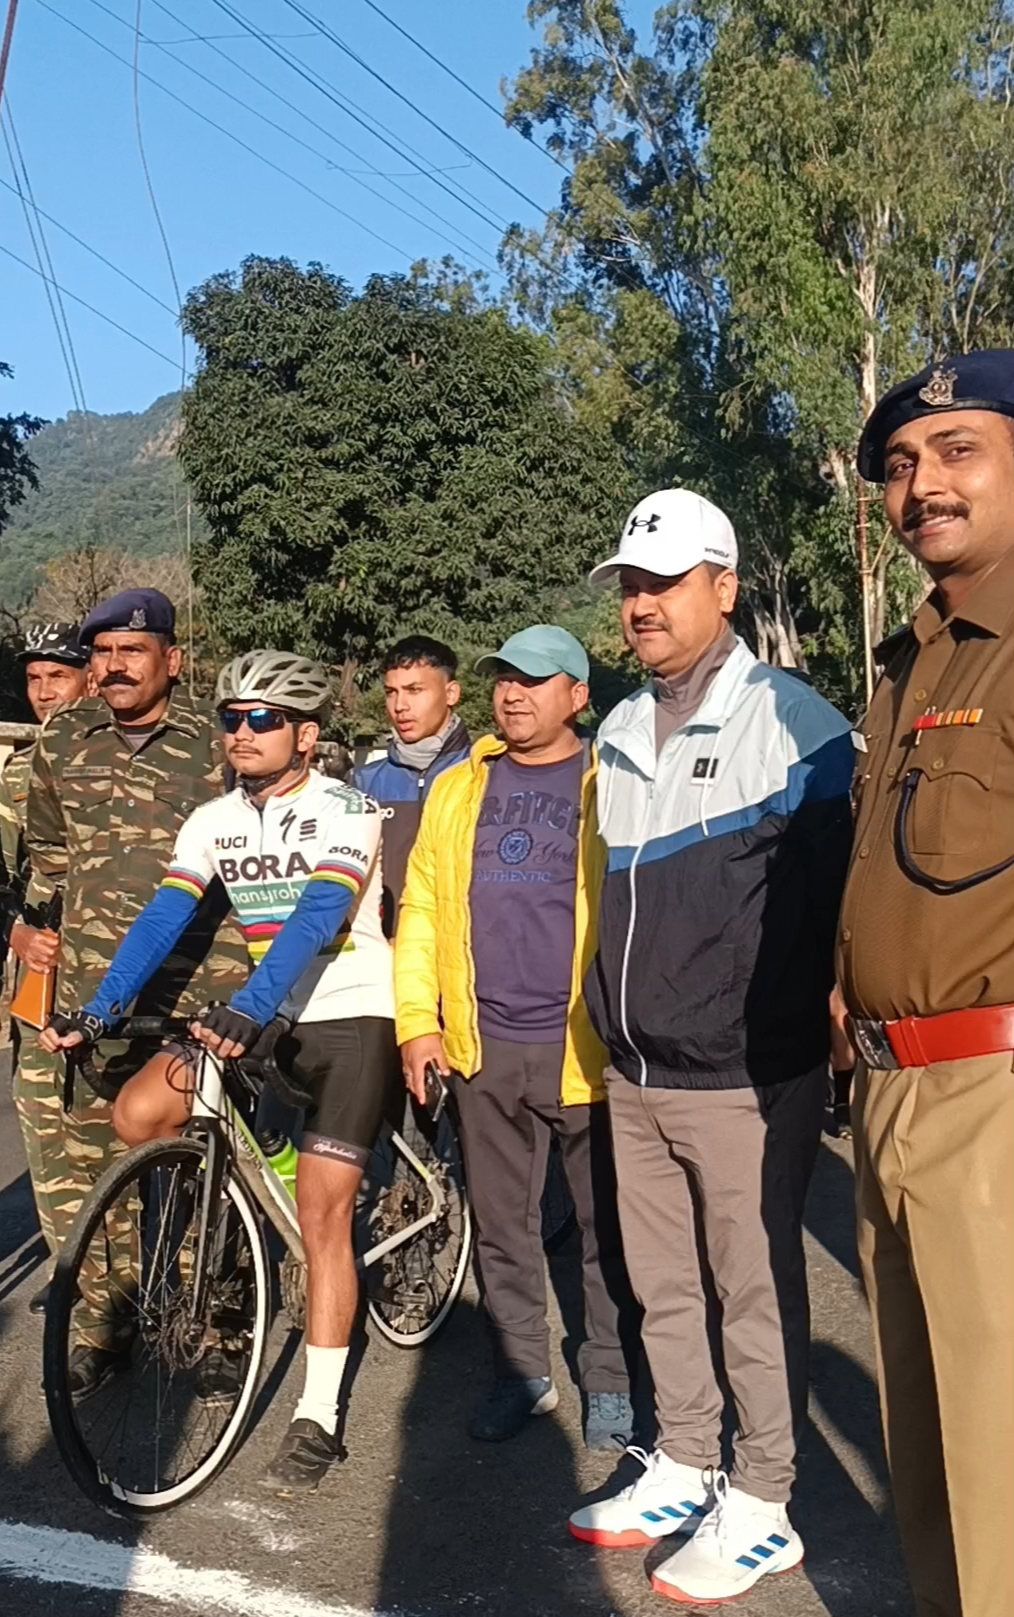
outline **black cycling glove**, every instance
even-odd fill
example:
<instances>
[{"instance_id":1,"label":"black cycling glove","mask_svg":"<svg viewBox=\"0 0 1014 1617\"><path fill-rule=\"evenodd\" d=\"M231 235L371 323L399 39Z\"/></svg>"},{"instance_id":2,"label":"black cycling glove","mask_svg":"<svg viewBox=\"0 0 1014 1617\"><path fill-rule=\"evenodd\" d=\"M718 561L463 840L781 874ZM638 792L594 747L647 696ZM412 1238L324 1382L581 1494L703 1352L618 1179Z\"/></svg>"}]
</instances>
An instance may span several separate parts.
<instances>
[{"instance_id":1,"label":"black cycling glove","mask_svg":"<svg viewBox=\"0 0 1014 1617\"><path fill-rule=\"evenodd\" d=\"M47 1026L61 1037L74 1033L81 1033L86 1044L95 1044L108 1033L108 1026L102 1018L80 1009L68 1015L53 1012Z\"/></svg>"},{"instance_id":2,"label":"black cycling glove","mask_svg":"<svg viewBox=\"0 0 1014 1617\"><path fill-rule=\"evenodd\" d=\"M223 1004L206 1007L195 1019L198 1024L214 1033L224 1040L239 1043L247 1052L256 1043L261 1031L260 1025L250 1017Z\"/></svg>"}]
</instances>

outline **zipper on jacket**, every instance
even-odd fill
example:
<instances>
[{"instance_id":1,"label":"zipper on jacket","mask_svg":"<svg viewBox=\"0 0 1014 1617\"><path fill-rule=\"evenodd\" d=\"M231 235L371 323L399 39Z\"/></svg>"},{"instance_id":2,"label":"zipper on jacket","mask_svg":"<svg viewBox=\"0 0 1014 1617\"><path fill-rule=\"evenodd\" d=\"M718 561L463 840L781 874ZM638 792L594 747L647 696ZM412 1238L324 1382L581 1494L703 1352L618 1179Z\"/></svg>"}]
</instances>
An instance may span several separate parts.
<instances>
[{"instance_id":1,"label":"zipper on jacket","mask_svg":"<svg viewBox=\"0 0 1014 1617\"><path fill-rule=\"evenodd\" d=\"M647 805L638 845L632 859L630 869L630 915L621 968L620 1003L621 1027L628 1044L640 1063L641 1071L639 1082L642 1087L647 1086L648 1070L646 1060L635 1044L630 1034L627 1013L627 983L629 963L635 929L637 909L636 878L637 864L644 847L651 813L655 781L649 781Z\"/></svg>"}]
</instances>

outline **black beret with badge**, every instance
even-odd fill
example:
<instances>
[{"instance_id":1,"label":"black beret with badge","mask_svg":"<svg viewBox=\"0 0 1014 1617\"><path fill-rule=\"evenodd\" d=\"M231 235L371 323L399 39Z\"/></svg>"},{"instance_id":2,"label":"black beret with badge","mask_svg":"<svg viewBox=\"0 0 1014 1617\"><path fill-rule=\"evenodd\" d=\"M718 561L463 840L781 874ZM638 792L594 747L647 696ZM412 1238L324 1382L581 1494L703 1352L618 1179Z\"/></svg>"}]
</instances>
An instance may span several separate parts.
<instances>
[{"instance_id":1,"label":"black beret with badge","mask_svg":"<svg viewBox=\"0 0 1014 1617\"><path fill-rule=\"evenodd\" d=\"M171 601L160 591L153 589L133 589L122 592L97 606L85 617L80 630L80 638L83 645L90 648L99 633L116 632L145 632L173 638L175 631L175 610Z\"/></svg>"},{"instance_id":2,"label":"black beret with badge","mask_svg":"<svg viewBox=\"0 0 1014 1617\"><path fill-rule=\"evenodd\" d=\"M26 664L35 661L50 661L80 668L88 663L88 652L81 646L79 625L53 621L32 626L25 632L23 646L17 654L19 660Z\"/></svg>"},{"instance_id":3,"label":"black beret with badge","mask_svg":"<svg viewBox=\"0 0 1014 1617\"><path fill-rule=\"evenodd\" d=\"M962 354L930 366L892 388L878 402L867 421L859 442L857 462L860 475L869 482L883 482L885 478L884 460L887 443L893 434L913 420L930 415L958 410L983 410L1014 417L1014 349L990 349Z\"/></svg>"}]
</instances>

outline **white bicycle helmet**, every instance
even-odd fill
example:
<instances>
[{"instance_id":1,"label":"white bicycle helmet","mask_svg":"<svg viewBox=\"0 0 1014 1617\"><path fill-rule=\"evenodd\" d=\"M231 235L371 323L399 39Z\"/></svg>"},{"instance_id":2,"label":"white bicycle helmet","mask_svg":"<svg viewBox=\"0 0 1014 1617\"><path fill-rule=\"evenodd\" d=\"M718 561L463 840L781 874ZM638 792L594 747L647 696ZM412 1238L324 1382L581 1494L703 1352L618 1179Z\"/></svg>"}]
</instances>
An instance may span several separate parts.
<instances>
[{"instance_id":1,"label":"white bicycle helmet","mask_svg":"<svg viewBox=\"0 0 1014 1617\"><path fill-rule=\"evenodd\" d=\"M233 702L261 701L268 705L316 718L326 713L331 699L331 684L326 672L319 663L293 653L269 649L260 649L244 653L235 658L222 669L217 679L215 701L219 708Z\"/></svg>"}]
</instances>

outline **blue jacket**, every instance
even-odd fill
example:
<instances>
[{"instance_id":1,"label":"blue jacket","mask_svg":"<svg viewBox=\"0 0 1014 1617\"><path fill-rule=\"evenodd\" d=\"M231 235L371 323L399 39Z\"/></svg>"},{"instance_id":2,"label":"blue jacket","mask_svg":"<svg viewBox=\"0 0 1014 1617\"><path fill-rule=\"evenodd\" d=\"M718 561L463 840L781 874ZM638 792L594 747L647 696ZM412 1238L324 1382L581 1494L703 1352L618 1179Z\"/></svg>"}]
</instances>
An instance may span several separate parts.
<instances>
[{"instance_id":1,"label":"blue jacket","mask_svg":"<svg viewBox=\"0 0 1014 1617\"><path fill-rule=\"evenodd\" d=\"M398 760L395 741L389 741L387 756L357 768L352 784L381 804L383 829L382 852L384 922L387 935L393 935L408 860L418 832L424 802L434 780L446 769L468 757L471 745L470 737L460 719L452 725L439 754L422 773Z\"/></svg>"}]
</instances>

